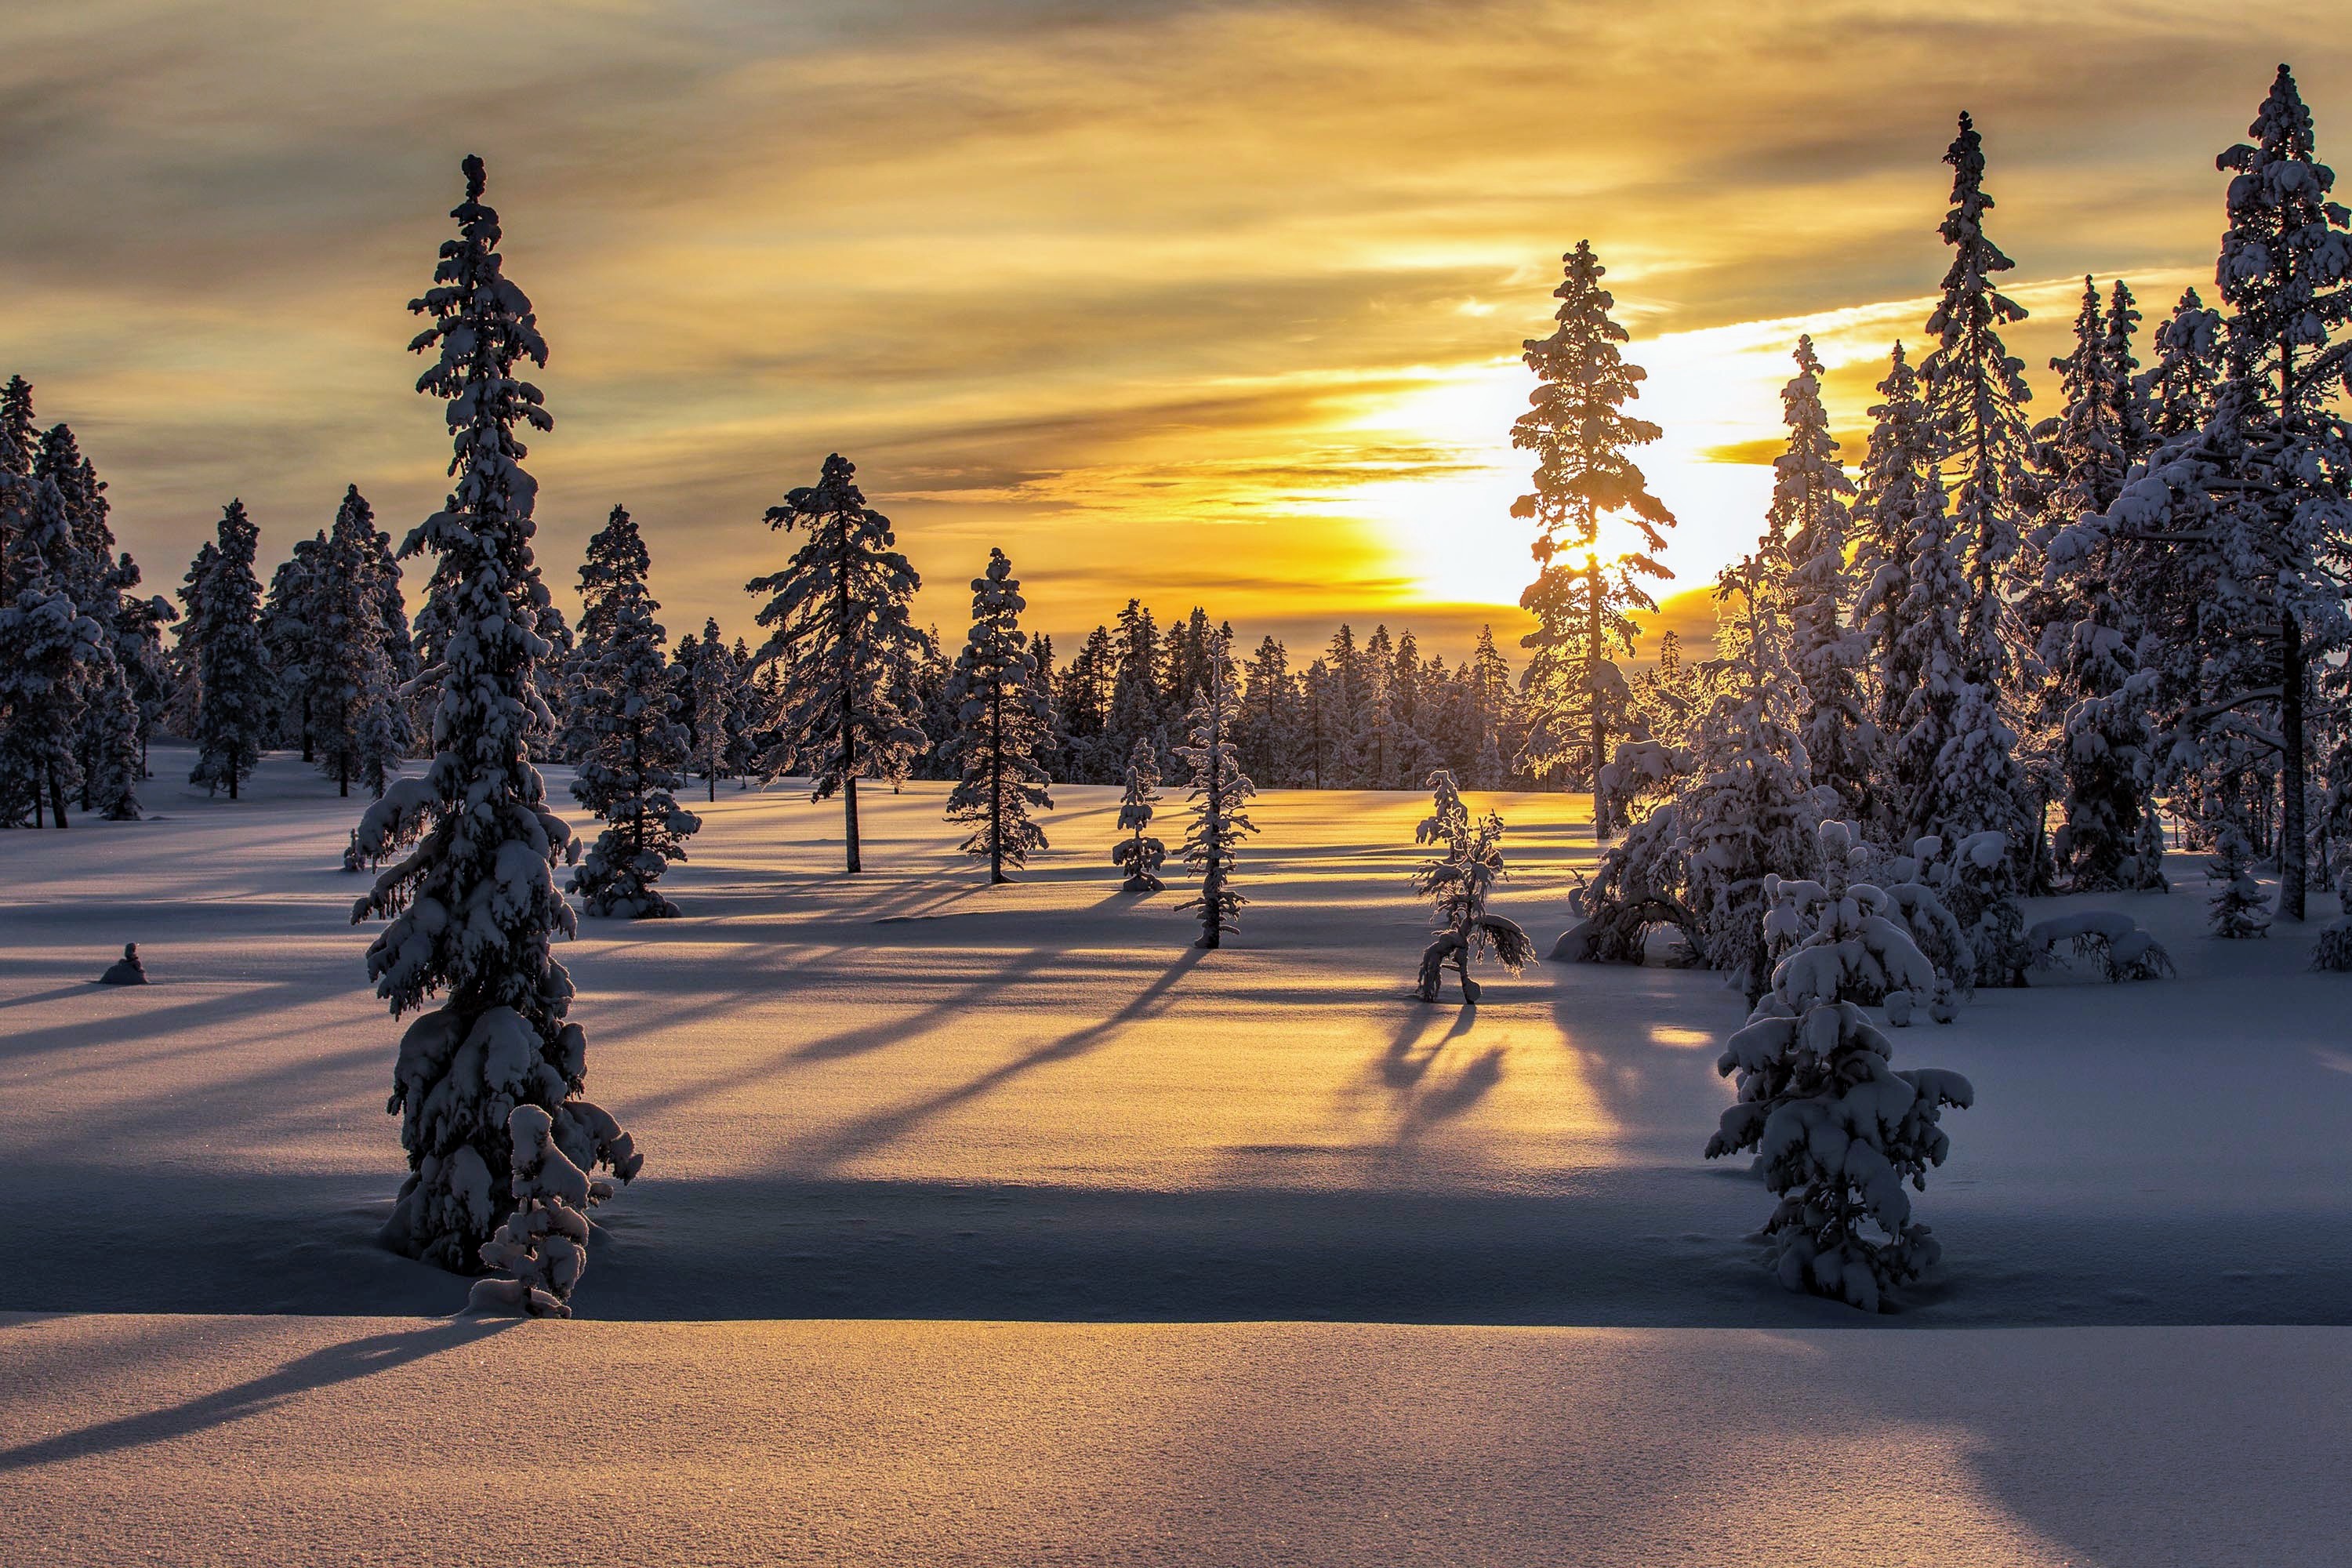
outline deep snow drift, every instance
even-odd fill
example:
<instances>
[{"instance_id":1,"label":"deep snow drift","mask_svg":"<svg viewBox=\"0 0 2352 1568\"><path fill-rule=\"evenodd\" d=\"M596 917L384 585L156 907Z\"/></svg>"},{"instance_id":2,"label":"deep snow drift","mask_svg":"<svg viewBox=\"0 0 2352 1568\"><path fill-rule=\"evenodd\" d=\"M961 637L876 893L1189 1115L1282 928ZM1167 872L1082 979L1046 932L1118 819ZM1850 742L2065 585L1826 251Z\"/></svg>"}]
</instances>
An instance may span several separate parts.
<instances>
[{"instance_id":1,"label":"deep snow drift","mask_svg":"<svg viewBox=\"0 0 2352 1568\"><path fill-rule=\"evenodd\" d=\"M1236 880L1252 901L1223 952L1195 952L1183 879L1148 899L1118 891L1117 789L1057 787L1048 850L1015 885L992 889L957 850L939 784L868 793L866 873L841 875L838 807L723 786L688 860L663 883L683 918L650 923L593 921L563 949L593 1042L589 1092L629 1125L647 1156L643 1176L607 1208L577 1310L603 1318L1342 1319L1505 1323L1815 1326L2352 1322L2352 1053L2341 1030L2352 977L2305 972L2333 900L2260 942L2207 940L2197 857L2176 857L2177 893L2037 902L2029 918L2089 907L2126 909L2172 951L2179 980L1977 993L1953 1026L1895 1031L1896 1065L1948 1067L1975 1082L1977 1107L1947 1115L1955 1153L1916 1204L1945 1249L1942 1275L1892 1319L1785 1295L1755 1266L1749 1236L1770 1205L1753 1175L1699 1157L1729 1093L1712 1063L1743 1009L1705 973L1547 963L1490 975L1475 1012L1412 999L1426 920L1408 884L1422 795L1265 793ZM341 855L355 808L291 758L271 758L238 804L186 789L184 754L162 749L147 799L163 819L0 837L0 1134L15 1188L0 1308L35 1310L447 1312L464 1284L371 1245L402 1172L395 1127L382 1112L398 1031L367 987ZM1549 943L1591 847L1580 796L1488 796L1508 819L1511 873L1495 904ZM153 983L122 989L91 983L133 941Z\"/></svg>"}]
</instances>

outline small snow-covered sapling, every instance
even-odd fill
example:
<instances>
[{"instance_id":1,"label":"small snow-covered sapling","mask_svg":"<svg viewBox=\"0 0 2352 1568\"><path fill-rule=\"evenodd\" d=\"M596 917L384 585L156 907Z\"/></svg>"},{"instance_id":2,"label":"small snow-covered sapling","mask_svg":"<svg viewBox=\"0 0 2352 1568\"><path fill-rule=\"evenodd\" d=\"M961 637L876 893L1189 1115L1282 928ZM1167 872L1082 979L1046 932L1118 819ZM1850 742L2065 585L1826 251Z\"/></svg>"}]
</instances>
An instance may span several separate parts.
<instances>
[{"instance_id":1,"label":"small snow-covered sapling","mask_svg":"<svg viewBox=\"0 0 2352 1568\"><path fill-rule=\"evenodd\" d=\"M1158 874L1166 856L1163 842L1145 832L1152 820L1158 802L1159 772L1152 742L1148 737L1138 739L1126 771L1126 790L1121 801L1118 825L1129 836L1113 844L1111 861L1127 874L1121 885L1123 891L1144 893L1160 892L1164 885Z\"/></svg>"},{"instance_id":2,"label":"small snow-covered sapling","mask_svg":"<svg viewBox=\"0 0 2352 1568\"><path fill-rule=\"evenodd\" d=\"M2251 847L2241 829L2225 827L2215 845L2216 856L2207 866L2208 881L2219 889L2209 901L2210 934L2223 939L2239 940L2267 936L2271 915L2263 906L2263 892L2252 873Z\"/></svg>"},{"instance_id":3,"label":"small snow-covered sapling","mask_svg":"<svg viewBox=\"0 0 2352 1568\"><path fill-rule=\"evenodd\" d=\"M1507 874L1499 844L1505 826L1498 814L1490 811L1474 821L1448 770L1438 770L1428 779L1433 793L1433 815L1417 826L1416 843L1436 847L1441 853L1423 863L1412 875L1415 890L1432 900L1435 937L1421 957L1417 994L1423 1003L1439 1001L1444 967L1450 963L1457 971L1465 1004L1476 1004L1481 989L1469 973L1470 961L1489 948L1507 970L1517 974L1534 955L1532 940L1515 921L1488 912L1486 906L1494 883Z\"/></svg>"}]
</instances>

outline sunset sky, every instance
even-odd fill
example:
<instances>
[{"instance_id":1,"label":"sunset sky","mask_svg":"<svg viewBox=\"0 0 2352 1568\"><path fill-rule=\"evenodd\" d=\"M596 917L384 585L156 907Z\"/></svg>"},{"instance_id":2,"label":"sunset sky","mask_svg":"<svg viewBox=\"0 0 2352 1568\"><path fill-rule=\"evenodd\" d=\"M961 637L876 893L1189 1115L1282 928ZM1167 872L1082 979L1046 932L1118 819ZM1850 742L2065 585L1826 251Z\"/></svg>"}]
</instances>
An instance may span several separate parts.
<instances>
[{"instance_id":1,"label":"sunset sky","mask_svg":"<svg viewBox=\"0 0 2352 1568\"><path fill-rule=\"evenodd\" d=\"M2242 134L2280 58L2292 60L2318 121L2321 155L2352 165L2352 37L2340 4L1542 5L802 3L217 5L87 0L11 6L0 93L8 238L0 247L0 367L33 380L43 420L68 419L111 486L117 528L156 586L173 587L224 500L241 495L262 527L265 572L357 481L396 537L438 501L448 445L404 349L468 150L487 157L511 276L531 294L554 355L541 381L557 428L533 442L544 567L567 605L582 544L617 500L645 524L669 629L751 630L743 581L780 559L761 511L843 450L928 582L919 615L961 636L970 578L1000 543L1026 584L1035 626L1067 640L1139 594L1167 617L1201 604L1242 629L1319 641L1339 619L1407 626L1454 655L1483 619L1516 635L1528 540L1506 511L1527 473L1507 442L1528 384L1519 342L1547 330L1561 251L1589 237L1603 258L1665 438L1643 461L1682 521L1666 561L1696 590L1757 532L1794 337L1814 332L1850 458L1890 341L1914 342L1944 267L1945 146L1964 107L1985 132L1997 238L2035 321L2011 339L2044 399L2083 274L2128 277L2155 321L2189 282L2209 289L2223 188L2212 155Z\"/></svg>"}]
</instances>

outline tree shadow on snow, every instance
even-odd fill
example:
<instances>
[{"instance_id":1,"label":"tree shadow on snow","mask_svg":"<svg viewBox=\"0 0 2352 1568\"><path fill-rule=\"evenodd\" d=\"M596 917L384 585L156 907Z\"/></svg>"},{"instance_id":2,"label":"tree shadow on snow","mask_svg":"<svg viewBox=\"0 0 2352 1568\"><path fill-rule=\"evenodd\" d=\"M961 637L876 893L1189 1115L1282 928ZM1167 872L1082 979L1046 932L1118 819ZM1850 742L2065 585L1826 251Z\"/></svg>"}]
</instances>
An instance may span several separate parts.
<instances>
[{"instance_id":1,"label":"tree shadow on snow","mask_svg":"<svg viewBox=\"0 0 2352 1568\"><path fill-rule=\"evenodd\" d=\"M794 1164L802 1172L824 1172L888 1143L936 1116L983 1096L1009 1081L1036 1068L1086 1054L1111 1038L1121 1028L1160 1010L1175 984L1205 958L1203 950L1187 947L1170 966L1121 1007L1100 1021L1069 1032L1012 1058L965 1083L906 1104L854 1120L805 1150Z\"/></svg>"},{"instance_id":2,"label":"tree shadow on snow","mask_svg":"<svg viewBox=\"0 0 2352 1568\"><path fill-rule=\"evenodd\" d=\"M184 1437L268 1412L307 1393L388 1371L450 1350L472 1344L511 1327L518 1320L459 1319L422 1328L396 1331L329 1345L287 1362L270 1373L173 1406L118 1418L0 1450L0 1474L132 1449Z\"/></svg>"}]
</instances>

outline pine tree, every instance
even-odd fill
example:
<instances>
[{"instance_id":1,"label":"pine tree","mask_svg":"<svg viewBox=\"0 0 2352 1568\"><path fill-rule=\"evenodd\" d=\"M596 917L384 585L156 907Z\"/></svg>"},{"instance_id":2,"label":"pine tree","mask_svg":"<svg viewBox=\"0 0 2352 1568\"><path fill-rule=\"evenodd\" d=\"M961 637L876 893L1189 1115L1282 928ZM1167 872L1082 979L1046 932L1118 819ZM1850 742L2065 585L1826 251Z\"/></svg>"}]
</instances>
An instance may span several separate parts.
<instances>
[{"instance_id":1,"label":"pine tree","mask_svg":"<svg viewBox=\"0 0 2352 1568\"><path fill-rule=\"evenodd\" d=\"M1277 638L1267 634L1244 666L1242 716L1236 735L1244 767L1250 775L1277 785L1292 778L1292 757L1296 750L1293 721L1292 681L1286 649Z\"/></svg>"},{"instance_id":2,"label":"pine tree","mask_svg":"<svg viewBox=\"0 0 2352 1568\"><path fill-rule=\"evenodd\" d=\"M276 739L298 747L304 763L317 762L320 719L313 710L334 682L332 674L323 668L321 625L329 585L329 541L323 531L299 542L273 574L259 617L264 656L275 678Z\"/></svg>"},{"instance_id":3,"label":"pine tree","mask_svg":"<svg viewBox=\"0 0 2352 1568\"><path fill-rule=\"evenodd\" d=\"M1786 544L1790 665L1805 693L1798 725L1814 784L1835 788L1844 816L1871 816L1874 736L1856 671L1864 656L1864 645L1847 628L1847 610L1855 596L1849 580L1847 498L1855 489L1846 475L1820 397L1821 363L1807 335L1795 351L1799 374L1782 391L1789 447L1778 459L1769 528Z\"/></svg>"},{"instance_id":4,"label":"pine tree","mask_svg":"<svg viewBox=\"0 0 2352 1568\"><path fill-rule=\"evenodd\" d=\"M806 531L805 541L782 571L751 581L746 592L772 595L756 618L772 632L756 658L782 663L787 699L780 727L786 749L811 777L813 800L843 794L847 872L862 870L856 783L865 776L896 781L926 739L914 716L899 707L897 693L933 645L908 616L920 578L897 549L889 520L866 504L850 463L836 453L826 458L817 485L795 489L765 516L772 530Z\"/></svg>"},{"instance_id":5,"label":"pine tree","mask_svg":"<svg viewBox=\"0 0 2352 1568\"><path fill-rule=\"evenodd\" d=\"M1565 261L1557 330L1549 338L1526 341L1525 359L1539 383L1513 428L1513 446L1537 454L1532 491L1514 501L1512 514L1538 525L1533 551L1539 573L1520 600L1539 624L1521 640L1533 653L1525 681L1537 704L1536 721L1523 747L1525 764L1540 772L1562 761L1575 749L1577 728L1585 731L1587 769L1594 782L1606 761L1611 720L1601 670L1612 646L1631 653L1639 632L1633 612L1657 608L1642 580L1672 574L1649 555L1638 551L1603 561L1602 521L1612 517L1626 520L1652 551L1663 550L1674 516L1653 494L1627 451L1659 438L1659 427L1625 413L1646 373L1623 362L1617 346L1630 338L1609 315L1615 300L1600 281L1605 271L1585 241ZM1595 796L1595 837L1606 838L1611 826Z\"/></svg>"},{"instance_id":6,"label":"pine tree","mask_svg":"<svg viewBox=\"0 0 2352 1568\"><path fill-rule=\"evenodd\" d=\"M2135 382L2135 389L2147 411L2150 442L2161 442L2201 427L2211 413L2220 373L2219 314L2205 308L2195 288L2186 289L2169 319L2155 333L2156 362Z\"/></svg>"},{"instance_id":7,"label":"pine tree","mask_svg":"<svg viewBox=\"0 0 2352 1568\"><path fill-rule=\"evenodd\" d=\"M1958 482L1950 510L1970 592L1962 626L1969 676L1996 685L2011 667L2004 643L2003 596L2021 548L2026 508L2032 495L2030 432L2021 411L2029 396L2021 363L2007 352L1999 329L2025 319L2025 309L1997 291L1991 279L2015 265L1984 233L1983 218L1995 204L1983 189L1984 160L1980 137L1966 113L1944 159L1955 171L1951 206L1940 231L1954 253L1939 302L1926 326L1938 344L1921 365L1929 416L1938 437L1937 455Z\"/></svg>"},{"instance_id":8,"label":"pine tree","mask_svg":"<svg viewBox=\"0 0 2352 1568\"><path fill-rule=\"evenodd\" d=\"M568 886L590 915L639 919L676 917L679 910L655 886L672 862L686 858L684 842L701 824L676 801L689 758L689 736L677 713L684 701L670 683L663 650L664 628L653 618L659 606L646 589L649 555L626 509L615 505L604 528L590 541L582 575L583 636L576 646L571 707L561 734L577 767L571 791L577 801L607 825L576 868Z\"/></svg>"},{"instance_id":9,"label":"pine tree","mask_svg":"<svg viewBox=\"0 0 2352 1568\"><path fill-rule=\"evenodd\" d=\"M1159 798L1156 793L1160 776L1155 751L1149 742L1139 740L1128 763L1125 792L1120 804L1118 827L1129 836L1113 843L1111 862L1125 873L1121 890L1154 894L1164 888L1159 873L1165 858L1164 844L1146 832L1154 816Z\"/></svg>"},{"instance_id":10,"label":"pine tree","mask_svg":"<svg viewBox=\"0 0 2352 1568\"><path fill-rule=\"evenodd\" d=\"M1018 618L1026 605L1003 551L992 549L983 575L972 581L972 624L967 643L955 663L949 693L957 705L958 727L949 756L961 763L961 778L948 799L947 816L973 829L961 847L968 855L987 858L992 885L1008 882L1005 866L1024 867L1030 854L1048 845L1030 811L1052 809L1042 756L1051 744L1050 720L1044 691Z\"/></svg>"},{"instance_id":11,"label":"pine tree","mask_svg":"<svg viewBox=\"0 0 2352 1568\"><path fill-rule=\"evenodd\" d=\"M2352 531L2352 428L2337 410L2347 349L2330 341L2352 318L2352 213L2330 199L2334 173L2316 160L2313 120L2284 63L2244 142L2221 153L2217 167L2232 174L2216 284L2231 313L2223 326L2228 380L2244 396L2253 489L2244 494L2254 508L2273 583L2261 614L2276 626L2281 784L2279 914L2299 922L2305 915L2307 767L2305 709L2310 658L2342 645L2348 635L2341 578L2332 572Z\"/></svg>"},{"instance_id":12,"label":"pine tree","mask_svg":"<svg viewBox=\"0 0 2352 1568\"><path fill-rule=\"evenodd\" d=\"M1717 593L1721 626L1718 687L1712 710L1699 727L1694 782L1675 801L1689 880L1689 900L1706 932L1704 957L1709 966L1736 979L1752 1005L1766 987L1770 971L1762 924L1766 878L1810 874L1822 805L1811 789L1805 750L1787 711L1785 694L1794 683L1787 663L1787 629L1779 623L1781 595L1773 586L1770 563L1760 552L1722 573Z\"/></svg>"},{"instance_id":13,"label":"pine tree","mask_svg":"<svg viewBox=\"0 0 2352 1568\"><path fill-rule=\"evenodd\" d=\"M1899 342L1893 347L1887 376L1876 384L1883 400L1869 410L1873 425L1858 493L1859 534L1853 564L1854 578L1861 585L1852 621L1868 637L1874 726L1882 742L1881 778L1891 776L1894 763L1885 753L1902 733L1904 710L1920 677L1909 662L1902 633L1909 623L1910 574L1918 537L1928 517L1942 515L1941 486L1936 472L1934 435L1919 395L1917 379ZM1908 806L1897 791L1880 791L1878 821L1888 842L1894 842Z\"/></svg>"},{"instance_id":14,"label":"pine tree","mask_svg":"<svg viewBox=\"0 0 2352 1568\"><path fill-rule=\"evenodd\" d=\"M8 518L5 555L0 555L0 825L12 826L28 816L33 826L43 826L43 802L47 800L57 827L66 827L66 781L75 771L83 668L100 657L101 628L79 611L72 595L47 558L51 552L66 556L74 547L63 501L53 483L24 474L0 473L0 515Z\"/></svg>"},{"instance_id":15,"label":"pine tree","mask_svg":"<svg viewBox=\"0 0 2352 1568\"><path fill-rule=\"evenodd\" d=\"M2044 709L2038 718L2058 736L2056 763L2063 781L2064 824L2056 837L2056 858L2077 892L2144 885L2147 869L2139 865L2142 815L2154 807L2147 788L2153 773L2141 710L2146 683L2136 683L2137 639L2129 608L2115 585L2120 545L2113 541L2064 580L2037 586L2029 597L2044 626L2039 645ZM2086 277L2072 354L2053 360L2066 402L2059 414L2036 430L2048 489L2037 537L2042 549L2081 516L2105 511L2121 493L2140 418L2131 384L2130 295L2119 281L2112 310L2104 309L2094 280Z\"/></svg>"},{"instance_id":16,"label":"pine tree","mask_svg":"<svg viewBox=\"0 0 2352 1568\"><path fill-rule=\"evenodd\" d=\"M260 625L260 586L253 568L258 536L240 500L232 500L225 510L191 625L200 672L200 703L195 715L196 760L190 781L214 790L225 788L233 802L259 760L269 730L272 680Z\"/></svg>"},{"instance_id":17,"label":"pine tree","mask_svg":"<svg viewBox=\"0 0 2352 1568\"><path fill-rule=\"evenodd\" d=\"M324 773L337 781L340 795L348 796L355 781L380 796L387 783L399 729L390 661L383 646L383 626L375 575L373 514L355 486L349 486L318 559L317 579L307 596L305 638L309 646L303 699L307 733L316 738L316 759Z\"/></svg>"},{"instance_id":18,"label":"pine tree","mask_svg":"<svg viewBox=\"0 0 2352 1568\"><path fill-rule=\"evenodd\" d=\"M740 672L730 649L724 645L714 617L707 617L701 646L701 656L693 665L690 692L694 764L705 776L708 800L715 803L719 777L732 767L735 711L740 701Z\"/></svg>"},{"instance_id":19,"label":"pine tree","mask_svg":"<svg viewBox=\"0 0 2352 1568\"><path fill-rule=\"evenodd\" d=\"M1822 900L1816 928L1775 966L1771 990L1726 1047L1717 1071L1736 1080L1738 1097L1705 1149L1709 1160L1753 1151L1779 1205L1763 1228L1769 1264L1785 1287L1843 1300L1865 1311L1884 1309L1889 1289L1917 1280L1940 1259L1940 1247L1926 1226L1913 1222L1905 1184L1924 1191L1926 1170L1944 1163L1950 1142L1939 1124L1942 1109L1971 1106L1974 1093L1966 1078L1940 1069L1893 1070L1891 1044L1861 1010L1899 981L1906 994L1935 984L1934 969L1907 933L1833 883L1836 895Z\"/></svg>"},{"instance_id":20,"label":"pine tree","mask_svg":"<svg viewBox=\"0 0 2352 1568\"><path fill-rule=\"evenodd\" d=\"M1231 887L1237 849L1245 837L1258 831L1245 811L1255 786L1241 769L1233 733L1240 712L1229 654L1221 636L1211 651L1205 684L1196 692L1188 719L1188 744L1175 751L1191 771L1191 821L1181 852L1188 868L1202 874L1200 893L1178 907L1178 912L1198 910L1203 931L1196 945L1213 951L1220 946L1222 935L1238 931L1238 910L1247 900Z\"/></svg>"},{"instance_id":21,"label":"pine tree","mask_svg":"<svg viewBox=\"0 0 2352 1568\"><path fill-rule=\"evenodd\" d=\"M410 1168L383 1237L395 1250L462 1272L490 1265L568 1289L570 1276L545 1281L546 1243L524 1230L486 1257L508 1196L548 1174L563 1175L584 1208L610 1191L599 1169L628 1181L642 1157L611 1116L584 1099L586 1036L567 1018L574 988L550 944L575 926L552 875L571 839L528 755L530 730L552 726L534 678L551 647L538 635L532 548L535 482L522 468L521 427L551 428L539 388L514 374L522 360L544 365L547 350L527 297L503 274L498 215L483 203L483 163L468 155L457 237L443 244L432 288L410 308L431 320L411 348L438 353L417 389L446 400L454 449L450 501L411 533L402 553L434 552L430 594L436 610L435 757L423 777L402 779L362 816L354 848L380 861L409 847L355 905L354 921L390 919L369 949L368 969L396 1017L443 997L410 1025L402 1041L388 1110L400 1114ZM528 1105L548 1118L546 1135L520 1110ZM515 1304L553 1310L529 1296Z\"/></svg>"},{"instance_id":22,"label":"pine tree","mask_svg":"<svg viewBox=\"0 0 2352 1568\"><path fill-rule=\"evenodd\" d=\"M1534 956L1532 941L1518 924L1487 910L1492 887L1507 874L1500 844L1505 827L1501 816L1491 810L1474 821L1449 773L1440 769L1428 779L1433 795L1432 815L1416 827L1416 843L1435 847L1440 853L1423 861L1412 875L1415 891L1432 901L1435 938L1421 955L1417 995L1431 1004L1440 999L1444 967L1449 962L1456 968L1465 1005L1476 1005L1481 989L1469 974L1471 961L1490 950L1507 972L1517 974Z\"/></svg>"}]
</instances>

